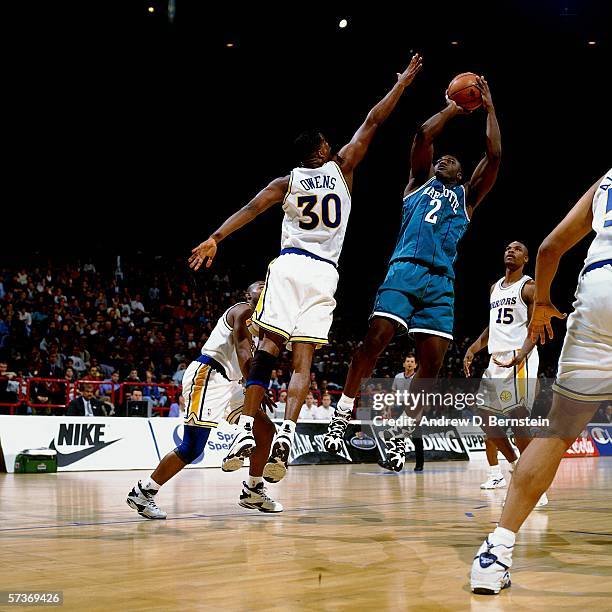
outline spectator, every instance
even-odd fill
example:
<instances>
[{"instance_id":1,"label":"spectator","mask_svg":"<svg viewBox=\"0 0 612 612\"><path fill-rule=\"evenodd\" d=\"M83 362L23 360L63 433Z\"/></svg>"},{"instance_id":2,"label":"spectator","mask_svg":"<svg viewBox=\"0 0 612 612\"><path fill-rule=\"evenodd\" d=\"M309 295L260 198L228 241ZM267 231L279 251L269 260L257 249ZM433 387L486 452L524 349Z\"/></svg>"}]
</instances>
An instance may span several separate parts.
<instances>
[{"instance_id":1,"label":"spectator","mask_svg":"<svg viewBox=\"0 0 612 612\"><path fill-rule=\"evenodd\" d=\"M310 420L314 419L314 409L316 408L316 404L312 393L308 393L306 397L305 402L302 407L299 414L299 420Z\"/></svg>"},{"instance_id":2,"label":"spectator","mask_svg":"<svg viewBox=\"0 0 612 612\"><path fill-rule=\"evenodd\" d=\"M94 390L93 385L87 383L83 385L81 396L71 401L66 414L68 416L84 416L88 417L95 416L104 416L104 411L100 403L94 397Z\"/></svg>"},{"instance_id":3,"label":"spectator","mask_svg":"<svg viewBox=\"0 0 612 612\"><path fill-rule=\"evenodd\" d=\"M274 418L283 420L284 418L286 406L287 390L281 390L278 397L278 401L276 402L276 406L274 412Z\"/></svg>"},{"instance_id":4,"label":"spectator","mask_svg":"<svg viewBox=\"0 0 612 612\"><path fill-rule=\"evenodd\" d=\"M184 374L187 367L187 361L181 361L178 366L177 370L172 377L172 382L177 385L181 385Z\"/></svg>"},{"instance_id":5,"label":"spectator","mask_svg":"<svg viewBox=\"0 0 612 612\"><path fill-rule=\"evenodd\" d=\"M323 420L327 422L330 422L334 412L334 408L331 404L331 395L327 393L322 395L321 401L321 405L314 407L313 412L313 418L319 420Z\"/></svg>"},{"instance_id":6,"label":"spectator","mask_svg":"<svg viewBox=\"0 0 612 612\"><path fill-rule=\"evenodd\" d=\"M168 417L178 418L184 415L185 402L181 393L178 397L178 402L176 401L171 404L169 412Z\"/></svg>"}]
</instances>

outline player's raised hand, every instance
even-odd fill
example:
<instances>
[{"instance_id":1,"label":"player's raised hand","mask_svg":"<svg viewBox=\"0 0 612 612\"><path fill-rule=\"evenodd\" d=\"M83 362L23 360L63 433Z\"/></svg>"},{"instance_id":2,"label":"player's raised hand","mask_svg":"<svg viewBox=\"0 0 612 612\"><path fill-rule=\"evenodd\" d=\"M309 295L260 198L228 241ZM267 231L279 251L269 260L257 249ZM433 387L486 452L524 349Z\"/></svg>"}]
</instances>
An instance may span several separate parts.
<instances>
[{"instance_id":1,"label":"player's raised hand","mask_svg":"<svg viewBox=\"0 0 612 612\"><path fill-rule=\"evenodd\" d=\"M422 68L422 57L417 52L412 58L409 65L403 73L397 73L398 82L405 87L409 86L412 82L418 73Z\"/></svg>"},{"instance_id":2,"label":"player's raised hand","mask_svg":"<svg viewBox=\"0 0 612 612\"><path fill-rule=\"evenodd\" d=\"M189 267L195 271L199 270L203 263L206 261L206 268L210 267L217 251L217 242L211 237L193 249L192 254L189 258Z\"/></svg>"},{"instance_id":3,"label":"player's raised hand","mask_svg":"<svg viewBox=\"0 0 612 612\"><path fill-rule=\"evenodd\" d=\"M488 112L494 109L491 93L490 89L486 80L483 75L476 78L476 86L480 92L482 98L483 108Z\"/></svg>"},{"instance_id":4,"label":"player's raised hand","mask_svg":"<svg viewBox=\"0 0 612 612\"><path fill-rule=\"evenodd\" d=\"M472 350L468 349L464 357L463 364L465 376L469 378L471 375L471 365L474 358L474 354Z\"/></svg>"},{"instance_id":5,"label":"player's raised hand","mask_svg":"<svg viewBox=\"0 0 612 612\"><path fill-rule=\"evenodd\" d=\"M537 343L539 337L541 345L546 343L546 332L548 335L548 340L554 339L554 335L551 323L553 317L561 319L565 319L568 315L560 312L551 302L536 302L534 308L531 320L529 324L528 331L530 337L533 342Z\"/></svg>"}]
</instances>

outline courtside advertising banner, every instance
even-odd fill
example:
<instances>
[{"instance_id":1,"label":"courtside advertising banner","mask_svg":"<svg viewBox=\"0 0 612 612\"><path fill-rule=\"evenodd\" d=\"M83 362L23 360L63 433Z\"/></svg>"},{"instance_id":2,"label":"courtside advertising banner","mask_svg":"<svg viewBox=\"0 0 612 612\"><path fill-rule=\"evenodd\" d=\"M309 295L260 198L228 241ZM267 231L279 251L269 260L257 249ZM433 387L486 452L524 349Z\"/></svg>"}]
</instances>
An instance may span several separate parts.
<instances>
[{"instance_id":1,"label":"courtside advertising banner","mask_svg":"<svg viewBox=\"0 0 612 612\"><path fill-rule=\"evenodd\" d=\"M238 428L222 420L217 428L212 428L203 453L198 458L186 468L220 467L223 459L227 454L232 441ZM161 459L166 454L181 444L183 437L183 418L151 418L150 421L156 444L156 451Z\"/></svg>"},{"instance_id":2,"label":"courtside advertising banner","mask_svg":"<svg viewBox=\"0 0 612 612\"><path fill-rule=\"evenodd\" d=\"M597 423L589 425L588 429L590 437L596 448L600 456L612 456L612 424L600 424Z\"/></svg>"},{"instance_id":3,"label":"courtside advertising banner","mask_svg":"<svg viewBox=\"0 0 612 612\"><path fill-rule=\"evenodd\" d=\"M153 469L157 464L158 460L152 431L147 418L24 416L0 415L0 443L4 455L7 471L13 473L15 456L25 449L42 448L49 448L57 451L58 471L117 470L128 469Z\"/></svg>"}]
</instances>

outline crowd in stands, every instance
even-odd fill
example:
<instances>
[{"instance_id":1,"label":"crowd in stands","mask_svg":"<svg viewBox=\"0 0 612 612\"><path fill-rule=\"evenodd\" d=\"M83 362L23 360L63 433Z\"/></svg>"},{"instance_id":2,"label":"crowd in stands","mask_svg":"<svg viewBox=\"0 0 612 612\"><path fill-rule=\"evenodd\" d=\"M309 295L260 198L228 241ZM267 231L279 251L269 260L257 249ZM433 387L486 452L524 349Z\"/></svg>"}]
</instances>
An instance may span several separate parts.
<instances>
[{"instance_id":1,"label":"crowd in stands","mask_svg":"<svg viewBox=\"0 0 612 612\"><path fill-rule=\"evenodd\" d=\"M21 413L62 414L76 397L83 395L83 383L90 383L101 414L119 414L117 391L121 383L134 383L124 394L123 400L144 398L163 414L176 414L180 409L177 390L188 363L197 356L220 315L232 304L244 299L244 288L236 285L225 271L208 273L205 285L198 286L183 261L162 262L152 266L141 261L123 262L118 259L102 269L91 261L80 263L51 263L19 268L0 267L0 403L13 401L17 396L17 380L25 381L29 378L51 378L66 382L37 382L31 385L29 405L21 407ZM335 324L331 343L316 352L311 375L310 395L302 410L304 418L324 418L333 408L335 395L341 390L352 354L359 340L347 329ZM406 339L396 338L380 358L375 377L392 379L401 368L407 348ZM284 394L290 378L291 353L284 350L271 377L270 388L278 403L278 415L284 410ZM465 339L451 344L441 374L443 378L461 377L463 356L471 340ZM483 351L475 363L477 369L485 366ZM46 405L67 405L63 411Z\"/></svg>"}]
</instances>

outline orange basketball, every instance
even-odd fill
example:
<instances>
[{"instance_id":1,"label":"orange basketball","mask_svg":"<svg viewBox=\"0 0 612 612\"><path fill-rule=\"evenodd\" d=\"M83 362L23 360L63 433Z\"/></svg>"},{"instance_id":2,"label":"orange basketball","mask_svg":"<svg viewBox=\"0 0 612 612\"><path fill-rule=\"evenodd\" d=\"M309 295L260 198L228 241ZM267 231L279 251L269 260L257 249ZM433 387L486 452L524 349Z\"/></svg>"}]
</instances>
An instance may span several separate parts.
<instances>
[{"instance_id":1,"label":"orange basketball","mask_svg":"<svg viewBox=\"0 0 612 612\"><path fill-rule=\"evenodd\" d=\"M476 86L476 74L470 72L466 72L458 75L452 80L448 87L447 93L449 98L466 110L470 111L482 106L482 100L480 91Z\"/></svg>"}]
</instances>

